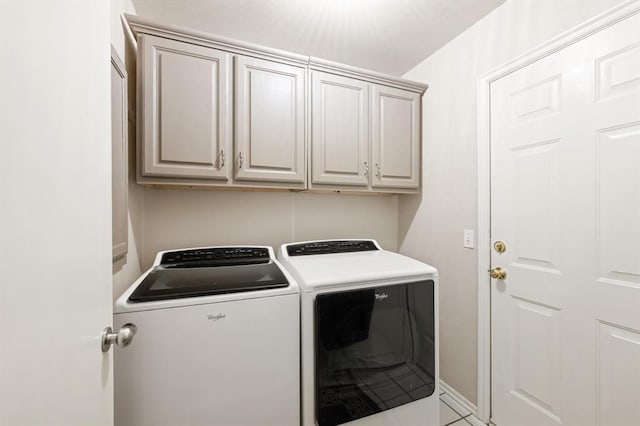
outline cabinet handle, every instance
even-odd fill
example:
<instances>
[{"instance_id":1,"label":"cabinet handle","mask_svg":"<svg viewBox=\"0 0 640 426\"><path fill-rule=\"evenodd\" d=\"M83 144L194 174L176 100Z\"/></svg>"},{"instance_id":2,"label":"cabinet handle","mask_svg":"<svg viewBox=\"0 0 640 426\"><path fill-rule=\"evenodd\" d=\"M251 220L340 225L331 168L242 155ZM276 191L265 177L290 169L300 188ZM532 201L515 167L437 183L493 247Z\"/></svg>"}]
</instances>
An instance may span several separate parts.
<instances>
[{"instance_id":1,"label":"cabinet handle","mask_svg":"<svg viewBox=\"0 0 640 426\"><path fill-rule=\"evenodd\" d=\"M243 161L243 155L241 151L238 155L238 168L239 170L242 169Z\"/></svg>"},{"instance_id":2,"label":"cabinet handle","mask_svg":"<svg viewBox=\"0 0 640 426\"><path fill-rule=\"evenodd\" d=\"M364 165L364 176L368 176L369 169L368 164L365 160Z\"/></svg>"},{"instance_id":3,"label":"cabinet handle","mask_svg":"<svg viewBox=\"0 0 640 426\"><path fill-rule=\"evenodd\" d=\"M378 163L375 164L376 172L376 176L379 180L381 177L381 173L380 168Z\"/></svg>"},{"instance_id":4,"label":"cabinet handle","mask_svg":"<svg viewBox=\"0 0 640 426\"><path fill-rule=\"evenodd\" d=\"M224 150L221 150L220 153L220 167L218 168L222 169L225 165L225 157Z\"/></svg>"}]
</instances>

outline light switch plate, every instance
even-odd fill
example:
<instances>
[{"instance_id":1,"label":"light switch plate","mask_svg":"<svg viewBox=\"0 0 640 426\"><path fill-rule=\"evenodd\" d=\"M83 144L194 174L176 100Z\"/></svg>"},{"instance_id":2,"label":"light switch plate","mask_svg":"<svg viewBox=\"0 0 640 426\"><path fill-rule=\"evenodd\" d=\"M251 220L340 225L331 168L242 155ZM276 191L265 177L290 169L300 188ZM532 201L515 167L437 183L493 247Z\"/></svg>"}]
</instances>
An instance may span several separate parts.
<instances>
[{"instance_id":1,"label":"light switch plate","mask_svg":"<svg viewBox=\"0 0 640 426\"><path fill-rule=\"evenodd\" d=\"M469 248L473 249L474 247L474 230L464 230L464 236L463 245L465 248Z\"/></svg>"}]
</instances>

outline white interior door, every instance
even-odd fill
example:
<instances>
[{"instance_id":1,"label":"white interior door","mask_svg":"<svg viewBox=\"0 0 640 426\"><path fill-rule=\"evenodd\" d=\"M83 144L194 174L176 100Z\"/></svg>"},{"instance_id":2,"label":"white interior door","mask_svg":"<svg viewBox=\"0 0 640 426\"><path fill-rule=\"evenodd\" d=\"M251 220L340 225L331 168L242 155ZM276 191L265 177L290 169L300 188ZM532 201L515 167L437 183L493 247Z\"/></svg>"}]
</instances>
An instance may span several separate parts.
<instances>
[{"instance_id":1,"label":"white interior door","mask_svg":"<svg viewBox=\"0 0 640 426\"><path fill-rule=\"evenodd\" d=\"M2 329L0 348L0 425L85 425L113 425L112 362L111 353L103 354L100 348L100 333L112 320L110 131L110 2L55 1L12 2L0 15L0 58L0 121L2 154L0 160L0 322Z\"/></svg>"},{"instance_id":2,"label":"white interior door","mask_svg":"<svg viewBox=\"0 0 640 426\"><path fill-rule=\"evenodd\" d=\"M499 426L591 425L622 426L640 425L640 214L640 16L633 16L492 83L491 93L491 239L505 241L506 251L501 254L492 248L492 267L503 267L508 275L505 280L492 279L492 420Z\"/></svg>"}]
</instances>

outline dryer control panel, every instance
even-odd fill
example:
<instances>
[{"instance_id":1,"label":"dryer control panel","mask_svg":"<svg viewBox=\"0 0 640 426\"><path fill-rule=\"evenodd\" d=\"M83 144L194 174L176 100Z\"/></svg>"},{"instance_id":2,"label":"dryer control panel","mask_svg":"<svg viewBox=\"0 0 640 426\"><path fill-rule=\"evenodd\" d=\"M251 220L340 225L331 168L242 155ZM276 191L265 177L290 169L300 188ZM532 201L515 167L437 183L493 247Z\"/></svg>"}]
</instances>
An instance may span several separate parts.
<instances>
[{"instance_id":1,"label":"dryer control panel","mask_svg":"<svg viewBox=\"0 0 640 426\"><path fill-rule=\"evenodd\" d=\"M331 241L318 241L295 244L287 246L287 252L289 256L297 256L312 255L327 254L344 253L366 251L374 251L379 250L373 241L369 240L333 240Z\"/></svg>"}]
</instances>

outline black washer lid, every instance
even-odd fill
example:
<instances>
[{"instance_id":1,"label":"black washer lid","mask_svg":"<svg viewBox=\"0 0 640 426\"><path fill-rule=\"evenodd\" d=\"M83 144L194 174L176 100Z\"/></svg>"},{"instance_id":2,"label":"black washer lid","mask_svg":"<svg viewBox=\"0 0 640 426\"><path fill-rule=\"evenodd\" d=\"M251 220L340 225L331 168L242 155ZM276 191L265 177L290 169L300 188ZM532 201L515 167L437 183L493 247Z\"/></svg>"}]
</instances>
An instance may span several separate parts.
<instances>
[{"instance_id":1,"label":"black washer lid","mask_svg":"<svg viewBox=\"0 0 640 426\"><path fill-rule=\"evenodd\" d=\"M268 248L258 247L231 247L227 248L196 249L163 253L161 263L147 275L129 297L128 301L134 303L203 296L288 287L289 283L280 268L270 259Z\"/></svg>"},{"instance_id":2,"label":"black washer lid","mask_svg":"<svg viewBox=\"0 0 640 426\"><path fill-rule=\"evenodd\" d=\"M129 301L134 303L231 293L288 287L289 283L279 267L273 263L246 266L234 266L187 268L170 268L158 267L149 273L129 297Z\"/></svg>"}]
</instances>

